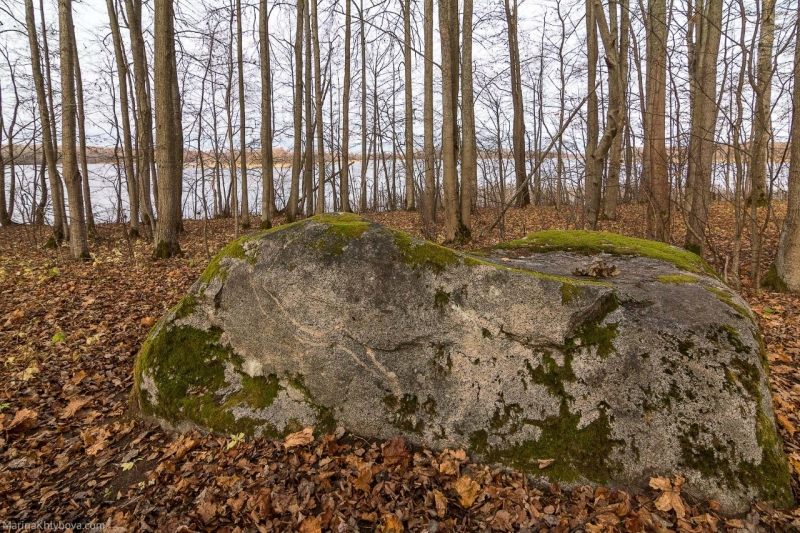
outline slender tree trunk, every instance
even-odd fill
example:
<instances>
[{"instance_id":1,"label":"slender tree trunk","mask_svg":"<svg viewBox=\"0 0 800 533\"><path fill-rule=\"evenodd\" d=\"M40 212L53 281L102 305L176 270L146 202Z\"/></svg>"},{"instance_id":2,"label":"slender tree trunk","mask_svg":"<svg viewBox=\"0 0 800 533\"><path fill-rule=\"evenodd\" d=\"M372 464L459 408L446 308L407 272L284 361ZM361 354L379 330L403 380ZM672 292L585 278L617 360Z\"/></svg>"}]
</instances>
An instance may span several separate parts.
<instances>
[{"instance_id":1,"label":"slender tree trunk","mask_svg":"<svg viewBox=\"0 0 800 533\"><path fill-rule=\"evenodd\" d=\"M112 0L106 0L107 9L109 17L118 75L123 134L123 157L130 207L130 234L135 237L139 235L139 187L137 178L134 173L131 125L130 124L127 79L128 73L127 60L123 49L122 40L117 14Z\"/></svg>"},{"instance_id":2,"label":"slender tree trunk","mask_svg":"<svg viewBox=\"0 0 800 533\"><path fill-rule=\"evenodd\" d=\"M433 86L433 0L424 0L424 127L424 177L425 185L423 207L423 219L426 237L430 239L434 238L434 225L436 221L436 184L434 168L435 164L434 131Z\"/></svg>"},{"instance_id":3,"label":"slender tree trunk","mask_svg":"<svg viewBox=\"0 0 800 533\"><path fill-rule=\"evenodd\" d=\"M313 177L315 168L314 155L314 141L315 125L312 118L312 54L310 8L310 0L305 3L304 13L305 21L305 67L304 71L305 77L305 149L303 185L305 204L305 215L311 217L314 213Z\"/></svg>"},{"instance_id":4,"label":"slender tree trunk","mask_svg":"<svg viewBox=\"0 0 800 533\"><path fill-rule=\"evenodd\" d=\"M767 198L767 149L771 136L771 90L773 71L773 61L772 52L774 40L776 0L764 0L759 17L761 28L757 52L756 79L751 81L756 97L752 126L750 171L752 186L752 191L750 201L754 201L759 205L765 205Z\"/></svg>"},{"instance_id":5,"label":"slender tree trunk","mask_svg":"<svg viewBox=\"0 0 800 533\"><path fill-rule=\"evenodd\" d=\"M648 0L647 48L646 52L648 75L646 81L646 120L644 156L645 184L644 197L647 208L647 236L652 239L668 242L670 238L670 195L668 175L668 157L665 134L666 120L667 22L667 13L666 0Z\"/></svg>"},{"instance_id":6,"label":"slender tree trunk","mask_svg":"<svg viewBox=\"0 0 800 533\"><path fill-rule=\"evenodd\" d=\"M769 274L765 281L770 281L775 288L787 290L794 292L800 292L800 84L796 81L793 90L793 109L790 140L790 155L787 214L782 229L775 261L773 268L776 279L770 280ZM796 46L794 60L794 79L800 81L800 46ZM800 26L797 27L796 42L800 42ZM800 12L800 2L798 2L798 12Z\"/></svg>"},{"instance_id":7,"label":"slender tree trunk","mask_svg":"<svg viewBox=\"0 0 800 533\"><path fill-rule=\"evenodd\" d=\"M442 62L442 151L445 224L445 242L461 243L469 240L469 231L462 223L457 168L458 135L457 116L458 109L459 65L460 55L459 51L458 10L457 0L440 0L439 10Z\"/></svg>"},{"instance_id":8,"label":"slender tree trunk","mask_svg":"<svg viewBox=\"0 0 800 533\"><path fill-rule=\"evenodd\" d=\"M322 77L320 59L319 28L318 15L318 0L311 0L311 9L314 64L315 115L315 121L318 155L317 154L318 174L318 181L317 198L315 214L322 214L325 210L325 155L323 135L323 108Z\"/></svg>"},{"instance_id":9,"label":"slender tree trunk","mask_svg":"<svg viewBox=\"0 0 800 533\"><path fill-rule=\"evenodd\" d=\"M297 13L294 49L295 63L294 126L294 138L292 172L292 176L289 200L289 204L286 209L287 222L294 222L297 216L301 160L302 139L303 73L303 31L304 9L304 0L297 0Z\"/></svg>"},{"instance_id":10,"label":"slender tree trunk","mask_svg":"<svg viewBox=\"0 0 800 533\"><path fill-rule=\"evenodd\" d=\"M461 180L460 203L462 222L465 228L470 230L472 221L472 212L476 204L477 192L477 168L476 135L474 104L472 52L472 36L473 0L464 0L463 27L462 76L461 81L463 94L462 101L462 138L461 165L462 176Z\"/></svg>"},{"instance_id":11,"label":"slender tree trunk","mask_svg":"<svg viewBox=\"0 0 800 533\"><path fill-rule=\"evenodd\" d=\"M404 34L404 86L405 92L405 210L416 210L414 184L414 165L413 96L411 58L411 18L412 0L403 0Z\"/></svg>"},{"instance_id":12,"label":"slender tree trunk","mask_svg":"<svg viewBox=\"0 0 800 533\"><path fill-rule=\"evenodd\" d=\"M237 238L239 230L239 194L235 147L234 142L234 131L233 108L232 94L233 88L233 67L234 63L233 48L233 43L234 33L233 26L235 15L233 0L231 1L230 8L228 52L228 66L225 90L225 105L227 125L226 135L228 142L229 155L228 164L230 179L231 210L234 220L234 237ZM240 124L240 128L244 128L244 124Z\"/></svg>"},{"instance_id":13,"label":"slender tree trunk","mask_svg":"<svg viewBox=\"0 0 800 533\"><path fill-rule=\"evenodd\" d=\"M599 52L597 35L595 5L594 0L586 0L586 9L587 53L587 88L588 92L587 111L587 125L585 159L585 178L584 182L586 218L588 222L590 230L597 230L597 216L599 211L602 177L602 166L598 164L597 158L599 130L598 105L598 98L596 92L597 61Z\"/></svg>"},{"instance_id":14,"label":"slender tree trunk","mask_svg":"<svg viewBox=\"0 0 800 533\"><path fill-rule=\"evenodd\" d=\"M261 224L262 229L272 228L272 219L275 205L274 176L272 116L272 84L271 63L269 39L269 13L266 0L260 0L260 21L259 28L260 42L262 90L261 99L261 147L262 189Z\"/></svg>"},{"instance_id":15,"label":"slender tree trunk","mask_svg":"<svg viewBox=\"0 0 800 533\"><path fill-rule=\"evenodd\" d=\"M246 106L244 86L243 55L242 10L241 4L241 0L236 0L237 18L237 56L238 78L239 113L240 121L240 158L241 180L241 208L242 212L241 221L242 228L249 228L250 224L249 203L247 169L247 160L246 155L247 151L246 140Z\"/></svg>"},{"instance_id":16,"label":"slender tree trunk","mask_svg":"<svg viewBox=\"0 0 800 533\"><path fill-rule=\"evenodd\" d=\"M172 0L155 0L154 17L154 59L156 138L157 146L156 153L159 175L158 219L156 224L154 257L165 258L180 254L179 237L183 164L183 142L180 116L181 108L179 97L174 28L174 16Z\"/></svg>"},{"instance_id":17,"label":"slender tree trunk","mask_svg":"<svg viewBox=\"0 0 800 533\"><path fill-rule=\"evenodd\" d=\"M70 251L72 258L81 260L90 259L86 231L86 225L82 195L82 185L78 165L76 149L76 105L75 96L74 37L71 0L59 0L59 46L61 62L62 116L62 170L68 194L70 227Z\"/></svg>"},{"instance_id":18,"label":"slender tree trunk","mask_svg":"<svg viewBox=\"0 0 800 533\"><path fill-rule=\"evenodd\" d=\"M519 47L518 38L518 0L504 0L508 37L510 60L511 88L513 111L513 125L512 142L514 161L516 185L517 190L523 187L526 179L525 170L525 130ZM523 207L531 204L530 192L525 185L525 189L517 198L517 207Z\"/></svg>"},{"instance_id":19,"label":"slender tree trunk","mask_svg":"<svg viewBox=\"0 0 800 533\"><path fill-rule=\"evenodd\" d=\"M361 0L359 7L360 37L361 67L361 163L360 167L361 175L360 199L359 212L364 213L367 209L367 169L369 158L367 143L367 120L366 107L367 96L366 73L366 48L363 0Z\"/></svg>"},{"instance_id":20,"label":"slender tree trunk","mask_svg":"<svg viewBox=\"0 0 800 533\"><path fill-rule=\"evenodd\" d=\"M146 53L141 24L141 0L125 0L131 43L134 68L134 84L138 117L137 122L137 158L136 173L139 186L139 200L142 220L145 225L154 228L154 215L151 198L151 162L154 158L153 149L152 118L150 97L147 90L148 76Z\"/></svg>"},{"instance_id":21,"label":"slender tree trunk","mask_svg":"<svg viewBox=\"0 0 800 533\"><path fill-rule=\"evenodd\" d=\"M352 19L351 12L352 0L345 0L345 27L344 60L344 71L342 105L342 159L340 182L340 207L342 212L350 212L351 208L349 196L349 115L351 80L351 31Z\"/></svg>"},{"instance_id":22,"label":"slender tree trunk","mask_svg":"<svg viewBox=\"0 0 800 533\"><path fill-rule=\"evenodd\" d=\"M80 62L76 42L73 37L73 50L74 68L77 103L77 117L79 148L80 173L81 178L87 229L89 235L93 237L96 236L96 231L91 198L91 193L89 183L85 126L85 112L82 77L81 73Z\"/></svg>"},{"instance_id":23,"label":"slender tree trunk","mask_svg":"<svg viewBox=\"0 0 800 533\"><path fill-rule=\"evenodd\" d=\"M690 59L691 123L688 174L691 201L686 240L686 248L702 256L705 251L708 210L711 199L712 171L715 148L715 128L718 110L716 99L717 89L717 60L721 35L722 9L722 0L701 0L696 3L698 16L695 26L696 34L694 40L696 47Z\"/></svg>"},{"instance_id":24,"label":"slender tree trunk","mask_svg":"<svg viewBox=\"0 0 800 533\"><path fill-rule=\"evenodd\" d=\"M31 57L31 63L42 134L42 146L44 157L44 163L47 168L53 202L54 220L53 225L54 237L53 244L59 243L65 238L66 216L60 178L57 171L57 157L52 134L53 130L50 111L46 94L45 81L41 70L42 60L40 54L34 16L32 0L26 0L26 21Z\"/></svg>"},{"instance_id":25,"label":"slender tree trunk","mask_svg":"<svg viewBox=\"0 0 800 533\"><path fill-rule=\"evenodd\" d=\"M609 103L609 108L616 107L618 111L618 127L612 141L606 186L605 200L603 206L604 215L606 219L613 220L617 219L617 206L620 194L620 177L622 153L622 143L627 122L627 107L625 87L627 83L628 67L627 63L629 24L629 0L622 0L618 2L614 0L609 3L612 43L618 43L619 49L617 53L618 62L617 69L617 84L610 86L615 88L614 94L610 89L609 98L615 100ZM617 6L620 6L619 27L617 17ZM609 81L611 78L611 68L609 68Z\"/></svg>"},{"instance_id":26,"label":"slender tree trunk","mask_svg":"<svg viewBox=\"0 0 800 533\"><path fill-rule=\"evenodd\" d=\"M5 127L4 122L3 108L2 91L2 84L0 84L0 225L7 226L11 224L11 219L9 215L7 207L5 174L6 166L2 145L3 144L2 139ZM12 145L12 140L9 138L9 144Z\"/></svg>"}]
</instances>

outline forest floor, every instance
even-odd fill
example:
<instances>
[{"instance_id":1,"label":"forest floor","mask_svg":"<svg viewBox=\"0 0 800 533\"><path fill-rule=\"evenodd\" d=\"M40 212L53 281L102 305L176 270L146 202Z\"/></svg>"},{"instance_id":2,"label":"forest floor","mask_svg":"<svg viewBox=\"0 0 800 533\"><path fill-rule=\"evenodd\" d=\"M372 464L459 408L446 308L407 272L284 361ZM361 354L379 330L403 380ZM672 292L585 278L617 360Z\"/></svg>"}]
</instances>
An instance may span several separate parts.
<instances>
[{"instance_id":1,"label":"forest floor","mask_svg":"<svg viewBox=\"0 0 800 533\"><path fill-rule=\"evenodd\" d=\"M685 493L677 497L668 480L658 478L651 493L633 496L621 491L586 487L567 492L554 485L544 491L530 486L522 474L475 464L461 451L434 452L412 447L397 439L383 443L330 435L313 442L244 441L233 436L170 433L130 417L127 409L134 357L151 326L196 280L212 255L234 236L232 220L186 221L181 244L185 256L163 261L149 260L150 246L145 240L128 241L123 225L101 225L92 248L93 262L77 263L68 259L67 249L47 250L40 247L46 236L26 226L0 229L0 529L34 523L105 523L105 531L388 531L630 531L800 531L800 509L776 510L762 503L741 517L720 517L717 501L695 501ZM792 469L795 495L800 497L800 297L755 290L745 281L740 289L758 317L767 345L776 413ZM576 217L566 209L529 208L509 210L502 233L496 229L470 246L478 247L548 228L575 228ZM733 207L717 202L711 216L715 267L722 271L733 246ZM621 206L619 221L601 223L602 229L642 237L643 207ZM422 228L416 213L390 212L367 217L419 236ZM784 204L766 226L764 267L772 261ZM478 212L475 234L495 218L493 209ZM748 275L749 245L742 243L742 277ZM674 235L683 236L681 221L676 222Z\"/></svg>"}]
</instances>

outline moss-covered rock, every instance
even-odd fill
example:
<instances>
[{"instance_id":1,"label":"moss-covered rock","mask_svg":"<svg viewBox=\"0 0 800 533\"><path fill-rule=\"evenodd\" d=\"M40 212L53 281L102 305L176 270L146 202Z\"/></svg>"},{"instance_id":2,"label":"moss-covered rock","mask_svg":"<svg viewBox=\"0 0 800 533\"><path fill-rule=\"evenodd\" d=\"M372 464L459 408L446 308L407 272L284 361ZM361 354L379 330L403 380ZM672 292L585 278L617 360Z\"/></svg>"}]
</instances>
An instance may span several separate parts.
<instances>
[{"instance_id":1,"label":"moss-covered rock","mask_svg":"<svg viewBox=\"0 0 800 533\"><path fill-rule=\"evenodd\" d=\"M479 459L520 469L543 481L565 484L604 483L634 491L645 489L650 475L679 473L687 479L686 491L698 498L717 498L728 510L741 510L752 500L765 499L782 506L790 501L788 469L774 425L763 346L746 303L710 273L707 265L691 253L662 244L593 232L543 232L475 254L456 251L347 214L318 216L237 239L218 254L188 294L155 326L137 358L134 394L141 411L167 426L275 437L310 426L322 434L340 425L363 437L386 438L399 434L413 442L436 448L464 448ZM597 258L616 265L619 276L599 280L572 275ZM539 460L554 459L546 469L539 469Z\"/></svg>"},{"instance_id":2,"label":"moss-covered rock","mask_svg":"<svg viewBox=\"0 0 800 533\"><path fill-rule=\"evenodd\" d=\"M565 251L578 254L593 255L602 253L615 255L645 257L671 263L683 270L696 273L713 274L713 270L697 254L660 242L641 239L605 232L582 230L550 230L530 234L522 239L499 244L489 250L497 249L536 252L540 253L544 252Z\"/></svg>"}]
</instances>

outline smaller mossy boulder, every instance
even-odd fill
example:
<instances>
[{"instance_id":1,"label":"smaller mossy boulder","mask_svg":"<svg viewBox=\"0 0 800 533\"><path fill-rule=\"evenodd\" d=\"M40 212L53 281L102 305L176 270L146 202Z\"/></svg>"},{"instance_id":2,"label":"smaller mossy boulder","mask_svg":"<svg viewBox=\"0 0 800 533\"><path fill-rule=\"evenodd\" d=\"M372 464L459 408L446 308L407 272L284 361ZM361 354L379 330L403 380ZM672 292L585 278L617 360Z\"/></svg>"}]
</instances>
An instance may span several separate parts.
<instances>
[{"instance_id":1,"label":"smaller mossy boulder","mask_svg":"<svg viewBox=\"0 0 800 533\"><path fill-rule=\"evenodd\" d=\"M463 448L478 459L515 468L547 482L602 484L634 491L645 490L651 476L679 474L687 479L686 490L697 498L717 498L728 511L740 511L758 499L783 507L791 503L789 471L775 427L763 345L747 303L716 278L699 256L664 244L595 232L543 232L472 254L458 252L350 215L322 215L239 239L228 245L211 263L186 296L154 326L136 360L133 396L141 412L168 427L277 438L311 425L320 434L342 426L363 437L386 439L396 435L435 449ZM616 276L599 280L571 275L600 260L615 267ZM537 467L542 459L554 459L546 469Z\"/></svg>"}]
</instances>

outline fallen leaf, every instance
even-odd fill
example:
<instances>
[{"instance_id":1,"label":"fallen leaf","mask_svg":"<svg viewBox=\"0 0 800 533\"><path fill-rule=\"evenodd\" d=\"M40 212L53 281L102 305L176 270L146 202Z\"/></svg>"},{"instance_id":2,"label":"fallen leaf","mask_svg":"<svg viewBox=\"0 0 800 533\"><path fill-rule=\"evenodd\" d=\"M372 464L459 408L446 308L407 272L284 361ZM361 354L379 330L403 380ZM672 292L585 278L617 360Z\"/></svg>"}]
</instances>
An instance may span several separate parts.
<instances>
[{"instance_id":1,"label":"fallen leaf","mask_svg":"<svg viewBox=\"0 0 800 533\"><path fill-rule=\"evenodd\" d=\"M35 426L38 413L25 408L18 410L12 420L4 429L7 432L22 432Z\"/></svg>"},{"instance_id":2,"label":"fallen leaf","mask_svg":"<svg viewBox=\"0 0 800 533\"><path fill-rule=\"evenodd\" d=\"M384 517L384 522L383 533L402 533L404 530L403 526L399 518L394 514L386 514Z\"/></svg>"},{"instance_id":3,"label":"fallen leaf","mask_svg":"<svg viewBox=\"0 0 800 533\"><path fill-rule=\"evenodd\" d=\"M71 417L81 409L85 405L88 403L88 399L82 398L76 398L69 403L64 409L61 414L59 418L64 419Z\"/></svg>"},{"instance_id":4,"label":"fallen leaf","mask_svg":"<svg viewBox=\"0 0 800 533\"><path fill-rule=\"evenodd\" d=\"M543 469L547 467L552 464L555 460L556 459L539 459L538 461L538 465L539 469Z\"/></svg>"},{"instance_id":5,"label":"fallen leaf","mask_svg":"<svg viewBox=\"0 0 800 533\"><path fill-rule=\"evenodd\" d=\"M794 425L785 415L778 413L776 417L778 421L790 435L792 438L797 431L797 429Z\"/></svg>"},{"instance_id":6,"label":"fallen leaf","mask_svg":"<svg viewBox=\"0 0 800 533\"><path fill-rule=\"evenodd\" d=\"M313 442L314 438L312 428L306 428L301 431L289 435L285 438L284 445L286 449L288 449L299 446L303 446Z\"/></svg>"},{"instance_id":7,"label":"fallen leaf","mask_svg":"<svg viewBox=\"0 0 800 533\"><path fill-rule=\"evenodd\" d=\"M677 517L681 519L685 517L685 508L680 495L680 491L686 480L680 476L676 476L671 483L669 479L660 477L650 479L650 486L655 489L664 491L655 501L655 505L658 510L665 511L674 510Z\"/></svg>"},{"instance_id":8,"label":"fallen leaf","mask_svg":"<svg viewBox=\"0 0 800 533\"><path fill-rule=\"evenodd\" d=\"M433 493L438 517L443 519L446 515L447 507L448 502L446 496L442 492L438 490L434 490Z\"/></svg>"},{"instance_id":9,"label":"fallen leaf","mask_svg":"<svg viewBox=\"0 0 800 533\"><path fill-rule=\"evenodd\" d=\"M357 490L361 490L365 493L369 493L373 476L370 464L364 464L359 467L359 473L354 482L354 486Z\"/></svg>"},{"instance_id":10,"label":"fallen leaf","mask_svg":"<svg viewBox=\"0 0 800 533\"><path fill-rule=\"evenodd\" d=\"M141 319L141 325L144 327L151 327L155 324L156 320L154 317L145 317Z\"/></svg>"},{"instance_id":11,"label":"fallen leaf","mask_svg":"<svg viewBox=\"0 0 800 533\"><path fill-rule=\"evenodd\" d=\"M457 479L454 485L455 489L459 495L460 499L460 503L465 509L471 507L480 492L480 485L471 478L466 476L464 476Z\"/></svg>"},{"instance_id":12,"label":"fallen leaf","mask_svg":"<svg viewBox=\"0 0 800 533\"><path fill-rule=\"evenodd\" d=\"M210 501L204 501L198 506L197 511L201 518L204 523L207 523L214 519L217 513L218 509L216 504Z\"/></svg>"},{"instance_id":13,"label":"fallen leaf","mask_svg":"<svg viewBox=\"0 0 800 533\"><path fill-rule=\"evenodd\" d=\"M320 517L307 517L300 523L299 528L299 533L321 533L322 529L321 525L322 522Z\"/></svg>"}]
</instances>

